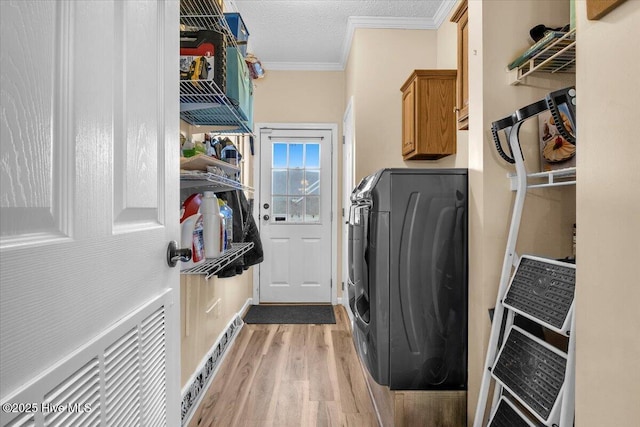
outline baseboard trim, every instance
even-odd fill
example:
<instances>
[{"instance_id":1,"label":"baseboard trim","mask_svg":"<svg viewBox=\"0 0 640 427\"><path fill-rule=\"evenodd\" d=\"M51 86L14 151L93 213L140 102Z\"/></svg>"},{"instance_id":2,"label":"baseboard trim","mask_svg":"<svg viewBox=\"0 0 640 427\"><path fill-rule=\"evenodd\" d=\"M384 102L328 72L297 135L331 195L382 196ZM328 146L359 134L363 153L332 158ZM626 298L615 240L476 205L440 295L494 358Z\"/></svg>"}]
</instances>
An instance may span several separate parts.
<instances>
[{"instance_id":1,"label":"baseboard trim","mask_svg":"<svg viewBox=\"0 0 640 427\"><path fill-rule=\"evenodd\" d=\"M224 359L235 340L244 323L242 319L252 302L252 298L248 298L243 306L227 325L223 331L218 337L211 348L207 353L182 391L181 416L183 426L189 423L194 412L194 409L198 407L205 395L213 379L217 373Z\"/></svg>"}]
</instances>

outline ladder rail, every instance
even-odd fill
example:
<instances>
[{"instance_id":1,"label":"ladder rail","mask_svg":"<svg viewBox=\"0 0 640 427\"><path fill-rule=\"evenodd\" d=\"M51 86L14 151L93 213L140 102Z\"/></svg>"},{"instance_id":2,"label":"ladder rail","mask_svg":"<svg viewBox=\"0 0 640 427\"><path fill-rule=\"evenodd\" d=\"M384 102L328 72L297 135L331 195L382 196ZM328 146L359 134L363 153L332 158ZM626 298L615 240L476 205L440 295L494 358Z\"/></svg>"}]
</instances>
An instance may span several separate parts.
<instances>
[{"instance_id":1,"label":"ladder rail","mask_svg":"<svg viewBox=\"0 0 640 427\"><path fill-rule=\"evenodd\" d=\"M572 308L571 317L571 324L569 336L567 366L565 376L565 389L563 396L559 426L562 427L571 427L574 425L575 411L575 358L576 336L575 329L576 321L575 310Z\"/></svg>"},{"instance_id":2,"label":"ladder rail","mask_svg":"<svg viewBox=\"0 0 640 427\"><path fill-rule=\"evenodd\" d=\"M516 254L515 249L527 191L527 172L518 138L519 130L523 120L506 129L509 136L509 144L515 161L516 175L516 193L501 275L494 312L489 343L486 355L481 386L476 409L476 415L474 421L474 427L479 427L483 425L486 406L491 380L491 365L501 344L502 338L500 333L504 314L504 308L501 303L505 296L512 270L516 260ZM497 395L494 391L494 397L490 413L495 409L498 400Z\"/></svg>"},{"instance_id":3,"label":"ladder rail","mask_svg":"<svg viewBox=\"0 0 640 427\"><path fill-rule=\"evenodd\" d=\"M515 311L507 308L503 304L514 268L518 268L518 256L515 252L528 185L528 176L519 140L519 130L523 122L546 110L551 110L558 124L562 125L560 118L560 106L565 105L572 124L571 129L575 129L575 88L571 87L548 94L545 100L536 102L518 110L511 115L492 124L493 139L497 150L501 157L515 166L515 175L511 186L516 192L498 290L479 394L473 426L482 427L487 414L488 394L493 379L491 372L506 335L514 323ZM561 334L570 335L563 383L558 391L557 399L547 422L558 422L560 427L573 427L575 400L575 313L573 302L566 316L571 316L570 329L567 334L564 330L568 322L563 323ZM490 411L488 411L490 418L495 415L503 395L503 386L496 380ZM504 130L507 137L511 158L504 150L498 134L500 130ZM575 134L565 135L567 129L559 129L563 136L575 145ZM537 417L536 412L531 413Z\"/></svg>"}]
</instances>

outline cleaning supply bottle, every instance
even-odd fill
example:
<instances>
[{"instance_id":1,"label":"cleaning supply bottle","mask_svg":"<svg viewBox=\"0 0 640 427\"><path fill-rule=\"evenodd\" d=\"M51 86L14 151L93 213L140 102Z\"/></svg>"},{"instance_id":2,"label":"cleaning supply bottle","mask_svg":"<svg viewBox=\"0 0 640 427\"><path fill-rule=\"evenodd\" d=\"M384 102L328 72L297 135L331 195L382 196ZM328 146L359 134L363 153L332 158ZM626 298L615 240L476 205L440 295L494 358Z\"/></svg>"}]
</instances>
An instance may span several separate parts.
<instances>
[{"instance_id":1,"label":"cleaning supply bottle","mask_svg":"<svg viewBox=\"0 0 640 427\"><path fill-rule=\"evenodd\" d=\"M181 225L187 218L199 212L199 210L201 203L201 195L198 193L194 193L189 196L183 203L183 210L180 221Z\"/></svg>"},{"instance_id":2,"label":"cleaning supply bottle","mask_svg":"<svg viewBox=\"0 0 640 427\"><path fill-rule=\"evenodd\" d=\"M220 256L223 248L222 244L223 228L218 201L218 200L214 192L209 191L205 191L202 198L202 202L200 206L200 212L203 216L204 228L204 246L206 258L214 258Z\"/></svg>"},{"instance_id":3,"label":"cleaning supply bottle","mask_svg":"<svg viewBox=\"0 0 640 427\"><path fill-rule=\"evenodd\" d=\"M204 250L203 221L202 216L199 212L201 201L201 195L198 193L194 193L187 198L183 203L181 211L181 217L180 221L181 227L181 248L192 248L192 255L191 260L182 262L181 269L190 268L205 260Z\"/></svg>"},{"instance_id":4,"label":"cleaning supply bottle","mask_svg":"<svg viewBox=\"0 0 640 427\"><path fill-rule=\"evenodd\" d=\"M190 268L204 261L205 257L204 251L203 220L201 213L195 213L184 220L181 225L181 248L190 247L192 250L192 255L191 260L182 262L182 269Z\"/></svg>"},{"instance_id":5,"label":"cleaning supply bottle","mask_svg":"<svg viewBox=\"0 0 640 427\"><path fill-rule=\"evenodd\" d=\"M225 221L224 219L225 249L226 250L230 249L233 241L233 211L224 200L218 199L221 214L224 215Z\"/></svg>"}]
</instances>

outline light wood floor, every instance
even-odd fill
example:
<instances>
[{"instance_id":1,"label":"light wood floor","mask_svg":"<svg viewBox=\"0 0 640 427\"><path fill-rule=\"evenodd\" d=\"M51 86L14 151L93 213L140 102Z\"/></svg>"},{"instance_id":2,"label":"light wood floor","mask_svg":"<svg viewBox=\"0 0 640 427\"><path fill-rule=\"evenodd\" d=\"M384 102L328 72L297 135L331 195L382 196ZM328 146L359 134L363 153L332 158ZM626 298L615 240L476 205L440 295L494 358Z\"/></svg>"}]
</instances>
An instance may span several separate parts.
<instances>
[{"instance_id":1,"label":"light wood floor","mask_svg":"<svg viewBox=\"0 0 640 427\"><path fill-rule=\"evenodd\" d=\"M202 402L193 415L189 427L266 426L302 426L378 426L373 406L367 389L363 372L352 341L348 317L343 306L335 306L334 310L336 315L336 325L255 325L245 324L221 366Z\"/></svg>"}]
</instances>

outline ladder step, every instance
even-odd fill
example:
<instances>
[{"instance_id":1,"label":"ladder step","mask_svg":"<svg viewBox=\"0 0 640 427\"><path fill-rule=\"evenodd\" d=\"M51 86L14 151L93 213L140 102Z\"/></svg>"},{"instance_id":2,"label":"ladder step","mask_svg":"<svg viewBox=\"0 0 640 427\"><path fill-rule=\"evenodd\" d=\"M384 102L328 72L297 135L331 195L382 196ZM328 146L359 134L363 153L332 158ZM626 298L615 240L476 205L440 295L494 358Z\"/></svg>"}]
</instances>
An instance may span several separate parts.
<instances>
[{"instance_id":1,"label":"ladder step","mask_svg":"<svg viewBox=\"0 0 640 427\"><path fill-rule=\"evenodd\" d=\"M532 423L527 416L524 415L510 400L503 396L500 399L497 409L487 426L488 427L537 427L537 424Z\"/></svg>"},{"instance_id":2,"label":"ladder step","mask_svg":"<svg viewBox=\"0 0 640 427\"><path fill-rule=\"evenodd\" d=\"M516 326L512 326L493 367L492 374L509 392L542 421L547 423L558 401L564 380L567 358L565 354Z\"/></svg>"},{"instance_id":3,"label":"ladder step","mask_svg":"<svg viewBox=\"0 0 640 427\"><path fill-rule=\"evenodd\" d=\"M521 258L503 302L504 306L565 335L570 323L568 318L573 304L575 291L575 265L568 263L525 255Z\"/></svg>"}]
</instances>

